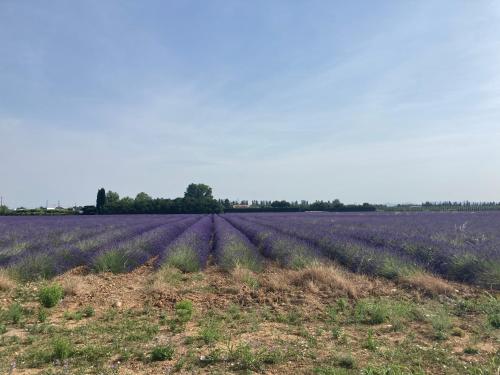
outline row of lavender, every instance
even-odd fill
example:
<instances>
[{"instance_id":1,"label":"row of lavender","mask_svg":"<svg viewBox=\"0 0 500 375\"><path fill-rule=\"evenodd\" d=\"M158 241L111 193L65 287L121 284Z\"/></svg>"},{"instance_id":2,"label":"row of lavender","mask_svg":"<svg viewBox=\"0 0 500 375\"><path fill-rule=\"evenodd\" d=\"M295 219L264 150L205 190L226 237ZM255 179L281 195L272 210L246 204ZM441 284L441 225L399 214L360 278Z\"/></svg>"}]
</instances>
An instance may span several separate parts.
<instances>
[{"instance_id":1,"label":"row of lavender","mask_svg":"<svg viewBox=\"0 0 500 375\"><path fill-rule=\"evenodd\" d=\"M500 212L483 212L481 213L422 213L400 214L369 213L359 214L306 213L298 214L273 214L229 215L229 220L242 220L252 225L263 226L312 243L322 250L325 255L338 261L354 271L379 275L394 278L417 269L424 269L450 279L487 286L498 289L500 285Z\"/></svg>"},{"instance_id":2,"label":"row of lavender","mask_svg":"<svg viewBox=\"0 0 500 375\"><path fill-rule=\"evenodd\" d=\"M262 267L263 259L269 259L284 267L300 268L312 262L333 259L354 271L391 278L396 278L414 271L424 269L451 279L500 288L500 213L424 214L364 214L290 213L278 214L177 215L171 216L148 215L140 216L9 218L0 219L0 265L14 270L25 279L53 276L78 265L86 265L97 271L127 272L153 258L157 258L156 264L174 266L186 272L197 271L206 266L210 253L216 263L227 270L240 266L259 271Z\"/></svg>"},{"instance_id":3,"label":"row of lavender","mask_svg":"<svg viewBox=\"0 0 500 375\"><path fill-rule=\"evenodd\" d=\"M203 215L178 215L172 216L142 215L137 216L61 217L25 218L11 217L0 219L0 266L8 269L22 280L31 280L39 278L49 278L75 267L83 265L98 271L127 272L164 252L165 247L195 223L201 219Z\"/></svg>"},{"instance_id":4,"label":"row of lavender","mask_svg":"<svg viewBox=\"0 0 500 375\"><path fill-rule=\"evenodd\" d=\"M127 272L143 264L150 259L156 259L156 265L174 266L185 272L197 271L205 267L211 254L214 261L227 271L239 266L258 271L262 269L264 258L269 258L286 267L300 267L322 257L314 244L256 225L249 225L240 218L223 218L217 215L202 215L146 216L115 216L86 218L7 218L0 221L0 252L1 266L8 268L24 281L39 278L48 278L80 265L84 265L96 271Z\"/></svg>"}]
</instances>

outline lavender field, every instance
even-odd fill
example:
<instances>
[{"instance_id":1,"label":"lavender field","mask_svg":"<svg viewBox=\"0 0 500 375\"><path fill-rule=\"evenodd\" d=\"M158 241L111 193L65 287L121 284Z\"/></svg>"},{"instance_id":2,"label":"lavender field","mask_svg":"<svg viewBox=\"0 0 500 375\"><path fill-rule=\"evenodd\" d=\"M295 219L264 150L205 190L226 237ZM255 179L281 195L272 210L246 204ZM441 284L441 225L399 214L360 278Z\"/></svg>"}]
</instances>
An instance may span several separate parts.
<instances>
[{"instance_id":1,"label":"lavender field","mask_svg":"<svg viewBox=\"0 0 500 375\"><path fill-rule=\"evenodd\" d=\"M227 271L238 265L258 272L269 262L288 268L298 269L314 262L335 262L354 272L394 279L418 272L427 272L452 280L495 289L500 289L500 213L346 213L297 213L198 215L126 215L104 216L38 217L0 217L0 267L6 269L21 281L52 277L78 266L85 266L92 272L110 271L116 273L128 272L149 261L154 262L155 266L170 265L186 272L200 271L210 262Z\"/></svg>"}]
</instances>

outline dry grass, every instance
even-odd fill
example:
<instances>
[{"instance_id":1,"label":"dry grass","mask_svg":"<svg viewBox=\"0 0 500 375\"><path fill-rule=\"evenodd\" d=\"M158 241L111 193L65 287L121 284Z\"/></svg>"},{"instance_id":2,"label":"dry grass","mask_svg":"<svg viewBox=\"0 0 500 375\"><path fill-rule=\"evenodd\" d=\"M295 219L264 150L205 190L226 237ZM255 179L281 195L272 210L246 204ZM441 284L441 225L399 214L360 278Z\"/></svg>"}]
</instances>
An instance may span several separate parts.
<instances>
[{"instance_id":1,"label":"dry grass","mask_svg":"<svg viewBox=\"0 0 500 375\"><path fill-rule=\"evenodd\" d=\"M149 295L153 295L157 294L160 295L167 294L171 292L181 285L183 280L183 275L181 271L174 267L164 266L157 270L152 276L150 280L149 284L146 289Z\"/></svg>"},{"instance_id":2,"label":"dry grass","mask_svg":"<svg viewBox=\"0 0 500 375\"><path fill-rule=\"evenodd\" d=\"M319 290L327 290L332 291L337 290L353 298L356 298L358 294L358 288L355 281L348 277L347 274L337 267L331 265L315 264L298 271L292 271L291 283L296 286L308 288L309 291L316 292Z\"/></svg>"},{"instance_id":3,"label":"dry grass","mask_svg":"<svg viewBox=\"0 0 500 375\"><path fill-rule=\"evenodd\" d=\"M76 296L81 294L84 288L82 278L79 276L72 275L68 275L68 277L62 280L61 284L63 288L64 292L65 295L70 296Z\"/></svg>"},{"instance_id":4,"label":"dry grass","mask_svg":"<svg viewBox=\"0 0 500 375\"><path fill-rule=\"evenodd\" d=\"M315 294L324 291L329 293L347 295L353 298L358 298L358 286L366 284L362 278L358 276L354 277L350 276L338 267L332 265L314 264L300 270L280 270L280 272L274 272L263 275L261 284L269 290L279 292L290 291L293 286L301 288Z\"/></svg>"},{"instance_id":5,"label":"dry grass","mask_svg":"<svg viewBox=\"0 0 500 375\"><path fill-rule=\"evenodd\" d=\"M416 273L401 280L402 284L412 287L417 288L432 296L441 295L450 295L455 292L454 288L445 281L444 280L429 274L423 273Z\"/></svg>"},{"instance_id":6,"label":"dry grass","mask_svg":"<svg viewBox=\"0 0 500 375\"><path fill-rule=\"evenodd\" d=\"M280 292L285 292L290 290L290 272L284 270L281 272L276 272L268 273L264 275L260 278L260 282L262 286L271 291Z\"/></svg>"},{"instance_id":7,"label":"dry grass","mask_svg":"<svg viewBox=\"0 0 500 375\"><path fill-rule=\"evenodd\" d=\"M245 268L238 265L231 271L231 275L235 282L239 284L243 284L257 286L258 284L258 278L256 273L246 268Z\"/></svg>"},{"instance_id":8,"label":"dry grass","mask_svg":"<svg viewBox=\"0 0 500 375\"><path fill-rule=\"evenodd\" d=\"M0 290L3 291L8 291L14 288L16 284L9 276L5 271L1 270L0 271Z\"/></svg>"}]
</instances>

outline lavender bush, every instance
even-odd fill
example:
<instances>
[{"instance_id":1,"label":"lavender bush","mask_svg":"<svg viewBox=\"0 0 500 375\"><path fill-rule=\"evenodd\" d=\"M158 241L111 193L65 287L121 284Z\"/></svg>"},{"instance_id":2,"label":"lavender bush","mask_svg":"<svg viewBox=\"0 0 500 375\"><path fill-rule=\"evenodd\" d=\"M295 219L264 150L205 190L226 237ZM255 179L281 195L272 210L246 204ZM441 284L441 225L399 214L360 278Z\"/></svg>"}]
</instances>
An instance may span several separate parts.
<instances>
[{"instance_id":1,"label":"lavender bush","mask_svg":"<svg viewBox=\"0 0 500 375\"><path fill-rule=\"evenodd\" d=\"M175 240L161 252L158 263L163 266L172 266L177 268L184 272L195 272L201 270L206 264L212 245L213 224L211 216L205 216L188 228Z\"/></svg>"},{"instance_id":2,"label":"lavender bush","mask_svg":"<svg viewBox=\"0 0 500 375\"><path fill-rule=\"evenodd\" d=\"M224 270L229 271L238 266L259 272L262 268L262 257L254 245L249 240L246 236L227 221L219 216L215 214L214 219L215 236L214 251L217 263Z\"/></svg>"},{"instance_id":3,"label":"lavender bush","mask_svg":"<svg viewBox=\"0 0 500 375\"><path fill-rule=\"evenodd\" d=\"M257 247L264 256L278 262L281 266L295 268L301 268L317 260L322 258L320 253L316 246L310 241L298 238L278 231L270 227L246 220L243 215L234 214L224 216L232 225L246 235Z\"/></svg>"}]
</instances>

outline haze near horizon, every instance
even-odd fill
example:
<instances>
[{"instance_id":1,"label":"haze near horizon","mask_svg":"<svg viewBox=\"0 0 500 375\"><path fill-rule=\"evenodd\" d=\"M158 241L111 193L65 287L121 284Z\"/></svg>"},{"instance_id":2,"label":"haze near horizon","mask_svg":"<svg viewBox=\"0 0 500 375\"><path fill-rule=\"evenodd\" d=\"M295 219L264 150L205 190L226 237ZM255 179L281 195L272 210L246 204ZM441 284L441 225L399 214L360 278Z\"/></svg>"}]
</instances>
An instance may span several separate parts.
<instances>
[{"instance_id":1,"label":"haze near horizon","mask_svg":"<svg viewBox=\"0 0 500 375\"><path fill-rule=\"evenodd\" d=\"M500 3L493 1L346 2L306 1L223 1L143 2L123 1L47 2L3 0L0 4L0 155L2 166L0 193L7 205L32 207L60 201L63 206L93 204L99 186L131 197L142 191L154 196L179 197L190 182L203 182L213 187L215 197L235 199L338 200L348 203L418 202L447 200L500 201Z\"/></svg>"}]
</instances>

